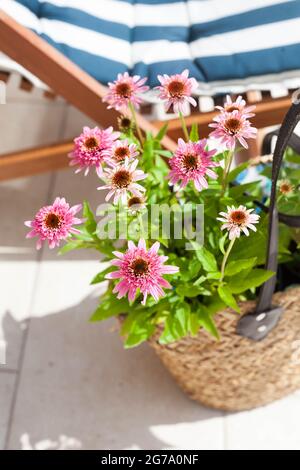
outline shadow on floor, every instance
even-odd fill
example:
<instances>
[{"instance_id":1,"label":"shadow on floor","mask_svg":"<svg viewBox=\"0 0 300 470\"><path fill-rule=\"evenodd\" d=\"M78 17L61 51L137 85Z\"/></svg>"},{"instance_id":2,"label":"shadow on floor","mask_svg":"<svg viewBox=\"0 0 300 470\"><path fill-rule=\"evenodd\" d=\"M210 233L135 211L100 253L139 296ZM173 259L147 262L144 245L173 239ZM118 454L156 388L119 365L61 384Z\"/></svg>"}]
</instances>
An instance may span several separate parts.
<instances>
[{"instance_id":1,"label":"shadow on floor","mask_svg":"<svg viewBox=\"0 0 300 470\"><path fill-rule=\"evenodd\" d=\"M173 438L168 439L168 425L175 424L183 425L219 417L220 413L204 408L188 399L178 388L153 352L147 345L131 350L124 351L114 321L97 324L92 324L87 321L97 302L95 298L88 297L78 305L43 317L30 319L29 334L25 350L16 406L14 411L12 431L9 442L9 448L57 448L112 449L137 448L146 449L161 449L170 447ZM9 348L13 348L13 325L19 327L8 312L3 319L5 337ZM183 448L188 448L187 436L183 437Z\"/></svg>"}]
</instances>

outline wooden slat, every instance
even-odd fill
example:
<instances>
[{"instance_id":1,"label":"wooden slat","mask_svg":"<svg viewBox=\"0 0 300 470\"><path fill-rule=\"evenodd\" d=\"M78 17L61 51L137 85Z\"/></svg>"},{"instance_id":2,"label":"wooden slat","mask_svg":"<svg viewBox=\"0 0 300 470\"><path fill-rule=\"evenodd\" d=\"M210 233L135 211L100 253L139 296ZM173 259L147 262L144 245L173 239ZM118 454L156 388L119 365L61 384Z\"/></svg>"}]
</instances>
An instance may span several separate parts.
<instances>
[{"instance_id":1,"label":"wooden slat","mask_svg":"<svg viewBox=\"0 0 300 470\"><path fill-rule=\"evenodd\" d=\"M2 81L6 83L8 82L10 75L10 73L2 71L0 71L0 81Z\"/></svg>"},{"instance_id":2,"label":"wooden slat","mask_svg":"<svg viewBox=\"0 0 300 470\"><path fill-rule=\"evenodd\" d=\"M20 84L20 88L21 90L29 92L33 90L34 86L33 85L29 80L22 76Z\"/></svg>"},{"instance_id":3,"label":"wooden slat","mask_svg":"<svg viewBox=\"0 0 300 470\"><path fill-rule=\"evenodd\" d=\"M68 153L73 149L73 142L67 142L57 145L37 148L15 153L12 153L0 156L0 181L15 178L27 176L44 172L51 171L67 167L69 163Z\"/></svg>"},{"instance_id":4,"label":"wooden slat","mask_svg":"<svg viewBox=\"0 0 300 470\"><path fill-rule=\"evenodd\" d=\"M51 91L45 90L47 91L44 91L43 95L46 99L51 100L52 100L52 101L56 99L57 95Z\"/></svg>"},{"instance_id":5,"label":"wooden slat","mask_svg":"<svg viewBox=\"0 0 300 470\"><path fill-rule=\"evenodd\" d=\"M116 125L118 113L114 110L107 110L106 104L102 103L101 99L106 94L107 88L103 86L55 49L49 44L34 33L21 25L3 11L0 10L0 39L1 51L20 64L39 78L51 88L54 92L63 97L69 102L98 123L105 127L112 125ZM145 131L157 132L157 128L143 117L138 115L139 126ZM163 141L164 146L172 151L175 147L175 143L167 137Z\"/></svg>"}]
</instances>

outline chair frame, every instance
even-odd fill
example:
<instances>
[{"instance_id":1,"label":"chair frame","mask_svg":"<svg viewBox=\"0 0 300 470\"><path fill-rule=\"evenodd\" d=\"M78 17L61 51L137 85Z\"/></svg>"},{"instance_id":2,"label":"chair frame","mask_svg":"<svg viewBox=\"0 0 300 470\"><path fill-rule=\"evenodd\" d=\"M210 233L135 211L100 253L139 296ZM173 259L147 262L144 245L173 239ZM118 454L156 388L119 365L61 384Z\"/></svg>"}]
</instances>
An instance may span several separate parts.
<instances>
[{"instance_id":1,"label":"chair frame","mask_svg":"<svg viewBox=\"0 0 300 470\"><path fill-rule=\"evenodd\" d=\"M102 100L108 89L94 79L49 44L34 33L21 25L0 9L0 37L1 51L35 75L43 82L56 94L61 96L66 100L100 125L104 127L117 124L118 113L114 110L108 110ZM73 147L70 142L0 156L0 180L8 179L62 168L68 165L67 155ZM257 113L253 122L256 127L260 128L280 123L290 105L290 96L274 100L270 99L257 104ZM168 122L168 134L163 140L163 146L172 152L176 147L176 140L180 135L180 123L178 119L173 119ZM186 121L188 126L196 122L200 125L201 135L207 135L209 123L215 115L214 111L206 113L197 113L187 117ZM142 131L156 133L162 123L160 121L150 122L142 115L138 113L137 118Z\"/></svg>"}]
</instances>

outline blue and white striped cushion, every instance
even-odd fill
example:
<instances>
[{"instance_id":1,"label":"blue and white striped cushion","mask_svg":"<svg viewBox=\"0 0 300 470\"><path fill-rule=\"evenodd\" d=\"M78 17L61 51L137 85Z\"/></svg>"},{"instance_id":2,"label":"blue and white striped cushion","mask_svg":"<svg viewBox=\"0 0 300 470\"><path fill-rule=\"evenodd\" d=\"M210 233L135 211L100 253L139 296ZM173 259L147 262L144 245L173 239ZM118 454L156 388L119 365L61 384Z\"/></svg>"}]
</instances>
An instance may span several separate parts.
<instances>
[{"instance_id":1,"label":"blue and white striped cushion","mask_svg":"<svg viewBox=\"0 0 300 470\"><path fill-rule=\"evenodd\" d=\"M0 0L0 6L21 23L33 30L99 81L105 83L114 79L118 73L127 71L149 77L150 86L157 85L157 73L175 73L189 67L191 74L200 82L200 91L210 94L220 91L242 91L250 85L264 89L281 80L297 87L300 83L300 0L101 0Z\"/></svg>"}]
</instances>

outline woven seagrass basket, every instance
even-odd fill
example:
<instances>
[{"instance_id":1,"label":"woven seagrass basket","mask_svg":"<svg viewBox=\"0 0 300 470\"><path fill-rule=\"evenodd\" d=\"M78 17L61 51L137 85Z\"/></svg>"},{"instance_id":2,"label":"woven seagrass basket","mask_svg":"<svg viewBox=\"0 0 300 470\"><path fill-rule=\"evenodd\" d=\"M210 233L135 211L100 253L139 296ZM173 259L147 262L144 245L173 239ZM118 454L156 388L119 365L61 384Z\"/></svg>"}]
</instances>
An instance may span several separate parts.
<instances>
[{"instance_id":1,"label":"woven seagrass basket","mask_svg":"<svg viewBox=\"0 0 300 470\"><path fill-rule=\"evenodd\" d=\"M273 300L275 304L284 306L285 312L278 324L263 341L257 342L237 334L237 325L240 315L228 310L219 313L214 317L221 336L218 342L202 329L196 337L186 337L177 342L166 345L159 344L158 340L159 332L149 341L165 366L182 389L187 393L189 397L209 407L233 411L245 410L261 406L281 398L290 393L300 388L300 354L299 350L300 332L300 287L275 294ZM255 308L255 302L245 302L241 304L242 316Z\"/></svg>"},{"instance_id":2,"label":"woven seagrass basket","mask_svg":"<svg viewBox=\"0 0 300 470\"><path fill-rule=\"evenodd\" d=\"M166 367L185 392L192 398L207 406L219 409L235 411L251 409L274 401L300 388L300 287L293 287L273 295L276 287L276 276L274 276L261 287L257 302L244 302L240 304L242 315L237 314L230 310L217 313L214 318L221 337L221 341L216 341L201 329L196 337L186 337L172 344L163 345L158 342L161 330L149 342ZM279 221L293 227L300 228L300 216L294 216L278 213L276 205L277 183L284 153L295 128L300 119L300 89L295 100L287 114L280 130L273 158L272 177L272 187L269 210L269 235L268 239L266 268L276 273L278 266L278 233Z\"/></svg>"}]
</instances>

